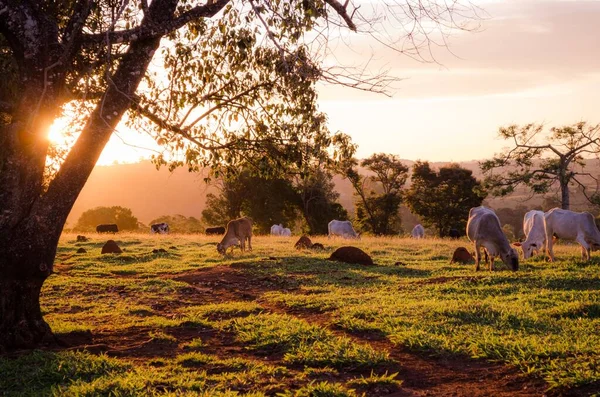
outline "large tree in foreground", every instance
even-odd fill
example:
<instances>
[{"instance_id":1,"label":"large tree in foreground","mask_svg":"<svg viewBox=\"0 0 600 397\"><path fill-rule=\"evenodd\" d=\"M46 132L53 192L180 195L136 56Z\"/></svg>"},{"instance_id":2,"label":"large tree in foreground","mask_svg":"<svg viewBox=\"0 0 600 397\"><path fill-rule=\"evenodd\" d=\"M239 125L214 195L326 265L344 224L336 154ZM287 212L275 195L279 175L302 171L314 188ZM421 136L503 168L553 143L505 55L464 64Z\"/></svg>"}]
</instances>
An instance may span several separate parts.
<instances>
[{"instance_id":1,"label":"large tree in foreground","mask_svg":"<svg viewBox=\"0 0 600 397\"><path fill-rule=\"evenodd\" d=\"M366 77L327 59L327 39L331 34L347 37L343 29L370 34L377 40L383 40L374 24L397 24L399 34L385 44L398 43L398 51L415 57L439 42L433 28L442 34L461 24L466 9L455 3L438 5L434 1L376 2L366 15L352 0L138 0L0 0L0 261L0 350L29 347L53 336L40 311L39 296L44 281L52 272L58 239L69 212L111 135L122 119L131 127L147 130L166 151L155 158L157 164L186 165L191 169L252 161L260 171L294 172L302 163L326 154L332 138L324 127L325 119L317 110L315 83L320 80L381 92L389 81L382 76ZM51 149L47 137L49 126L58 116L70 116L74 144L63 151ZM63 153L60 166L50 166L49 155Z\"/></svg>"},{"instance_id":2,"label":"large tree in foreground","mask_svg":"<svg viewBox=\"0 0 600 397\"><path fill-rule=\"evenodd\" d=\"M570 209L570 187L578 187L586 198L591 202L597 202L598 178L585 170L588 160L597 159L600 152L600 125L589 125L583 121L572 125L551 128L548 134L544 134L543 125L529 124L522 126L513 125L500 128L499 136L511 142L511 147L493 158L479 164L485 176L484 185L493 195L504 196L513 192L517 186L523 185L531 189L532 194L544 194L556 186L560 192L562 209Z\"/></svg>"},{"instance_id":3,"label":"large tree in foreground","mask_svg":"<svg viewBox=\"0 0 600 397\"><path fill-rule=\"evenodd\" d=\"M440 237L447 236L451 228L455 228L461 231L465 230L470 208L481 205L485 195L481 188L481 183L472 175L472 171L461 167L457 163L442 167L437 171L431 168L429 162L418 162L413 165L410 188L406 191L405 201L412 212L419 215L426 226L436 228Z\"/></svg>"}]
</instances>

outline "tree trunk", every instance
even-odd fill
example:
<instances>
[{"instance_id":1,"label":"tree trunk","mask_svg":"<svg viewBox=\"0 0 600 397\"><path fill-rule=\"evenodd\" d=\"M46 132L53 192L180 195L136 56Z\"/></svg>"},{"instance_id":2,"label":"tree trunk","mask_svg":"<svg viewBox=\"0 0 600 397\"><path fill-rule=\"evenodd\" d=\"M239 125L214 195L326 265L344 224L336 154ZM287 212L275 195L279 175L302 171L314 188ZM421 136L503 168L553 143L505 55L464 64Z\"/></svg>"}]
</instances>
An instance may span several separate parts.
<instances>
[{"instance_id":1,"label":"tree trunk","mask_svg":"<svg viewBox=\"0 0 600 397\"><path fill-rule=\"evenodd\" d=\"M570 208L570 195L568 183L569 182L565 183L561 181L560 187L561 189L561 208L565 210L569 210Z\"/></svg>"},{"instance_id":2,"label":"tree trunk","mask_svg":"<svg viewBox=\"0 0 600 397\"><path fill-rule=\"evenodd\" d=\"M42 341L52 339L52 334L50 328L43 318L41 312L39 301L40 292L44 279L25 280L21 279L0 279L0 352L10 349L32 348L39 345Z\"/></svg>"},{"instance_id":3,"label":"tree trunk","mask_svg":"<svg viewBox=\"0 0 600 397\"><path fill-rule=\"evenodd\" d=\"M49 325L43 320L39 301L40 291L45 280L52 272L59 232L52 231L40 224L33 228L31 224L11 230L7 230L0 239L0 352L16 349L31 348L46 340L54 340Z\"/></svg>"}]
</instances>

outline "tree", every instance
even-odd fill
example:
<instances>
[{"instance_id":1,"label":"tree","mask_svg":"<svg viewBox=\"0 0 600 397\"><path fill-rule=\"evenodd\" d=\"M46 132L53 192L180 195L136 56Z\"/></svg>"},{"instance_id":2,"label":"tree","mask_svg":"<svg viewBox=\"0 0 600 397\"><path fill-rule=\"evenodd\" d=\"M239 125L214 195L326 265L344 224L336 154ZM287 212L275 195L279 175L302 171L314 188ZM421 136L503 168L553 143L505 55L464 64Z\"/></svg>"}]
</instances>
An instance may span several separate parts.
<instances>
[{"instance_id":1,"label":"tree","mask_svg":"<svg viewBox=\"0 0 600 397\"><path fill-rule=\"evenodd\" d=\"M476 180L471 171L454 164L440 168L438 172L432 169L429 163L417 161L413 166L411 179L412 183L405 195L405 200L412 212L420 216L426 227L436 227L440 237L447 236L451 227L460 230L465 230L470 208L480 206L486 195L481 189L481 183Z\"/></svg>"},{"instance_id":2,"label":"tree","mask_svg":"<svg viewBox=\"0 0 600 397\"><path fill-rule=\"evenodd\" d=\"M569 186L578 186L586 198L593 203L598 201L597 193L598 189L597 178L584 170L586 166L586 156L597 156L600 151L600 125L588 125L585 121L568 126L550 128L550 135L543 137L543 125L529 124L522 126L513 125L500 128L499 134L503 139L512 140L513 147L480 164L485 176L484 185L493 195L504 196L513 192L517 186L523 185L531 189L532 194L545 194L554 186L558 185L561 195L561 207L568 210L571 204ZM596 186L594 192L589 192L589 178ZM539 138L544 138L545 143L538 142ZM588 178L587 183L584 178Z\"/></svg>"},{"instance_id":3,"label":"tree","mask_svg":"<svg viewBox=\"0 0 600 397\"><path fill-rule=\"evenodd\" d=\"M378 235L397 234L401 227L399 208L402 201L402 190L408 175L408 168L394 155L381 153L375 154L361 162L361 166L374 174L368 177L360 175L355 168L356 162L348 162L343 174L353 185L357 199L356 204L356 216L362 230L369 231Z\"/></svg>"},{"instance_id":4,"label":"tree","mask_svg":"<svg viewBox=\"0 0 600 397\"><path fill-rule=\"evenodd\" d=\"M253 218L253 225L259 233L269 233L271 225L281 223L285 225L290 225L294 223L297 217L297 209L299 205L299 197L295 189L290 181L282 178L267 178L254 175L248 168L226 177L222 183L221 195L217 196L211 195L207 197L207 206L202 215L205 222L215 225L225 225L230 220L243 215Z\"/></svg>"},{"instance_id":5,"label":"tree","mask_svg":"<svg viewBox=\"0 0 600 397\"><path fill-rule=\"evenodd\" d=\"M331 172L320 168L316 168L309 171L296 183L301 203L300 209L306 222L308 234L328 234L328 224L332 219L342 220L346 220L348 216L347 212L338 201L340 194L335 191L335 185Z\"/></svg>"},{"instance_id":6,"label":"tree","mask_svg":"<svg viewBox=\"0 0 600 397\"><path fill-rule=\"evenodd\" d=\"M133 214L131 209L118 206L114 206L112 207L97 207L83 212L74 228L74 231L79 232L95 231L96 226L100 224L117 224L119 231L132 231L138 229L138 219Z\"/></svg>"},{"instance_id":7,"label":"tree","mask_svg":"<svg viewBox=\"0 0 600 397\"><path fill-rule=\"evenodd\" d=\"M154 224L163 223L168 223L170 232L183 233L200 233L204 232L205 228L201 221L194 217L187 217L183 215L178 214L176 215L165 215L157 218L151 221L150 225Z\"/></svg>"},{"instance_id":8,"label":"tree","mask_svg":"<svg viewBox=\"0 0 600 397\"><path fill-rule=\"evenodd\" d=\"M524 237L523 226L524 215L530 210L541 210L542 208L538 206L533 208L522 205L518 205L514 208L510 208L506 207L496 209L495 211L500 220L502 224L511 226L514 233L513 232L514 237L519 238ZM552 208L556 206L550 207Z\"/></svg>"},{"instance_id":9,"label":"tree","mask_svg":"<svg viewBox=\"0 0 600 397\"><path fill-rule=\"evenodd\" d=\"M439 41L429 35L436 26L443 36L454 28L467 28L464 15L474 7L453 4L452 8L440 7L433 1L406 2L406 7L384 4L363 15L354 1L322 0L210 0L205 2L186 0L93 1L89 0L32 1L0 0L0 183L0 325L0 350L34 346L44 339L52 340L52 332L40 313L39 294L45 279L51 274L60 233L70 211L109 138L125 115L127 125L152 133L166 152L155 157L156 165L187 166L192 171L204 166L218 167L252 160L261 168L294 173L306 155L306 145L298 145L299 137L311 144L309 156L321 154L332 139L326 128L314 128L326 120L317 108L315 82L324 81L382 93L394 80L382 75L366 75L343 65L326 66L328 32L344 28L373 34L391 21L400 21L402 28L413 21L411 32L386 44L399 43L397 50L412 57L426 56ZM49 125L60 115L71 119L68 131L76 142L65 151L64 159L53 158L47 138ZM51 169L47 163L58 160L61 166ZM156 69L151 62L163 64Z\"/></svg>"}]
</instances>

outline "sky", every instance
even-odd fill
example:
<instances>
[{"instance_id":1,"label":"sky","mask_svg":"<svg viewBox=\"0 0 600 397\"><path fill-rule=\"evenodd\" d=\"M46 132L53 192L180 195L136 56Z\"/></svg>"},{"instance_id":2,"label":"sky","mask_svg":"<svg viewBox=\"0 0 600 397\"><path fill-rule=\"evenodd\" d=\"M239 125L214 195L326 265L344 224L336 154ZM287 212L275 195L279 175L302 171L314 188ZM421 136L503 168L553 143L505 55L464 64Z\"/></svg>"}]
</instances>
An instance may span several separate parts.
<instances>
[{"instance_id":1,"label":"sky","mask_svg":"<svg viewBox=\"0 0 600 397\"><path fill-rule=\"evenodd\" d=\"M486 12L476 32L456 32L448 39L449 49L439 48L433 52L438 63L420 63L381 47L361 36L351 36L335 49L338 60L356 62L371 58L371 67L389 69L394 76L402 79L388 97L337 86L319 85L319 107L329 115L329 129L349 134L358 146L357 157L363 158L377 152L392 153L409 160L462 161L485 159L502 150L508 144L497 137L498 127L510 124L543 123L549 127L575 123L584 119L594 124L600 122L600 26L600 1L564 0L473 0ZM114 162L133 162L151 155L152 151L141 149L155 146L149 137L120 128L107 146L98 164L110 164Z\"/></svg>"}]
</instances>

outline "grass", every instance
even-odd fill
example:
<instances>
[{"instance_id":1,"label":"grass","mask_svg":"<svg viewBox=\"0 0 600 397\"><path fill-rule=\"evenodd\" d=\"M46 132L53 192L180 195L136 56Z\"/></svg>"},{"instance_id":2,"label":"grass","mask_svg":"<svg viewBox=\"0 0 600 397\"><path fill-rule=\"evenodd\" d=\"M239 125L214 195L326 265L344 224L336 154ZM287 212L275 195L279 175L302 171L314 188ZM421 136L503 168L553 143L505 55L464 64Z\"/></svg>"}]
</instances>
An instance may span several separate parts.
<instances>
[{"instance_id":1,"label":"grass","mask_svg":"<svg viewBox=\"0 0 600 397\"><path fill-rule=\"evenodd\" d=\"M402 388L403 373L388 368L402 366L388 352L395 347L438 357L469 357L513 365L525 374L543 379L549 389L566 390L600 383L600 259L595 255L590 263L581 262L577 245L559 245L555 250L558 261L550 264L537 257L522 264L518 273L506 270L474 272L474 265L448 264L453 250L460 245L472 247L465 241L365 237L358 241L312 239L325 245L325 251L293 250L294 238L253 237L254 251L222 258L215 249L216 236L118 234L115 238L125 252L120 255L100 255L101 246L109 237L92 234L89 242L77 243L73 234L62 236L53 274L45 283L40 297L44 316L54 331L68 339L75 330L92 333L95 342L109 346L108 354L94 354L81 350L56 352L38 351L0 358L0 395L14 396L63 395L86 395L327 396L382 395ZM326 261L335 248L353 244L371 254L378 266L368 267ZM168 253L152 254L157 248L167 249ZM84 254L74 253L80 246L88 251Z\"/></svg>"}]
</instances>

